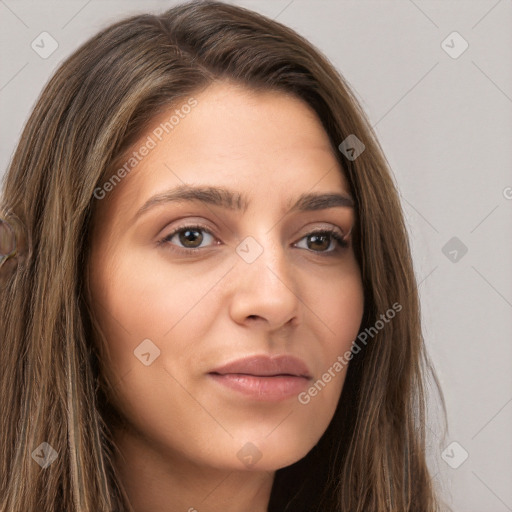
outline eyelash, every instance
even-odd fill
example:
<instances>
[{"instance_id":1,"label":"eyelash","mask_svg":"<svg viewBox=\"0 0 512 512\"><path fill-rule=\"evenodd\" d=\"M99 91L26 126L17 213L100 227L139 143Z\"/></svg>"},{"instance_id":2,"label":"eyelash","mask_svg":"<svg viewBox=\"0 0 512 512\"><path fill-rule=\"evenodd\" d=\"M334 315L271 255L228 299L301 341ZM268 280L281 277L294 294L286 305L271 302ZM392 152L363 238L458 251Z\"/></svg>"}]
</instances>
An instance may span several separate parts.
<instances>
[{"instance_id":1,"label":"eyelash","mask_svg":"<svg viewBox=\"0 0 512 512\"><path fill-rule=\"evenodd\" d=\"M167 245L173 245L172 250L184 254L196 253L206 249L203 248L186 248L175 246L170 241L175 235L183 231L192 230L203 231L214 237L214 235L206 226L199 224L195 224L193 225L181 226L177 228L165 237L157 242L158 246ZM310 250L308 251L326 257L335 255L341 250L348 248L350 244L346 239L346 237L341 236L335 228L322 228L308 233L299 240L314 235L330 235L335 240L338 245L338 250L322 251L316 251Z\"/></svg>"}]
</instances>

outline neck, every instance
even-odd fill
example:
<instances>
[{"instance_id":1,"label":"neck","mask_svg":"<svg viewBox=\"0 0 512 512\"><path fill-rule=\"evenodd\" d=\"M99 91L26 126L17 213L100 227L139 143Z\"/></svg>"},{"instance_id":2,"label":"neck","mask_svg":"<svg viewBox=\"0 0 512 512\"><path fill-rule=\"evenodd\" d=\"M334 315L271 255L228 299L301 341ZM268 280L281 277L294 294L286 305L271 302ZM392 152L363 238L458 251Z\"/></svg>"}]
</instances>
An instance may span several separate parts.
<instances>
[{"instance_id":1,"label":"neck","mask_svg":"<svg viewBox=\"0 0 512 512\"><path fill-rule=\"evenodd\" d=\"M262 471L244 471L207 467L197 464L177 453L169 453L150 445L146 440L127 430L117 432L116 445L119 450L115 458L116 469L121 479L134 512L267 512L275 472Z\"/></svg>"}]
</instances>

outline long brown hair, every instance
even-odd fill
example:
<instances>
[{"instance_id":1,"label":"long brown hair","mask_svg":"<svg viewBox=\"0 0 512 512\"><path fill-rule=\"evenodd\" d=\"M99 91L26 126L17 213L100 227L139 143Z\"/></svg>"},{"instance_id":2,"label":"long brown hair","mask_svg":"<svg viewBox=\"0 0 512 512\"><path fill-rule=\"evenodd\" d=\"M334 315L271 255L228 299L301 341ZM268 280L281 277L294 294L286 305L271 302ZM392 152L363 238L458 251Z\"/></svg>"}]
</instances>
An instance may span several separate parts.
<instances>
[{"instance_id":1,"label":"long brown hair","mask_svg":"<svg viewBox=\"0 0 512 512\"><path fill-rule=\"evenodd\" d=\"M63 63L45 87L25 127L3 183L0 217L15 230L18 242L15 270L4 265L0 315L0 405L0 510L6 512L132 511L112 461L115 448L107 416L107 390L100 374L99 353L93 342L94 328L84 279L96 201L94 191L108 180L119 157L140 136L157 114L218 80L229 80L256 90L275 90L293 94L309 104L318 115L334 148L356 202L357 220L353 235L355 253L361 268L366 301L360 332L372 333L350 364L336 413L325 434L305 458L276 472L268 512L299 511L432 512L440 509L426 462L425 443L426 384L429 379L438 387L422 338L418 292L399 197L381 147L352 90L323 55L292 30L252 11L218 2L196 1L177 6L160 15L140 14L115 23L91 38ZM366 145L363 153L355 159L346 158L337 147L352 133ZM35 463L34 451L51 454L50 446L58 456L45 470ZM393 304L401 306L400 312L380 330L374 325Z\"/></svg>"}]
</instances>

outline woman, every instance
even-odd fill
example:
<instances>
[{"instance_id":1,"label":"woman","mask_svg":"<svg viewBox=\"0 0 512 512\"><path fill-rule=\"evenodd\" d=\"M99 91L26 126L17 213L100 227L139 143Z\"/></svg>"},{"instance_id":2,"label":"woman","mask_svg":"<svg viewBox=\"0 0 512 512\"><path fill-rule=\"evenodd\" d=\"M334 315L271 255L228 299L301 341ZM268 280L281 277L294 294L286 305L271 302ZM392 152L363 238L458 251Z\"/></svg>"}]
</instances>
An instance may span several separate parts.
<instances>
[{"instance_id":1,"label":"woman","mask_svg":"<svg viewBox=\"0 0 512 512\"><path fill-rule=\"evenodd\" d=\"M137 15L106 28L81 47L61 66L44 90L26 126L6 176L2 198L2 295L1 450L1 511L179 511L440 511L425 459L425 381L433 374L422 341L417 288L399 200L381 149L353 93L325 57L292 30L248 10L216 2L190 2L158 15Z\"/></svg>"}]
</instances>

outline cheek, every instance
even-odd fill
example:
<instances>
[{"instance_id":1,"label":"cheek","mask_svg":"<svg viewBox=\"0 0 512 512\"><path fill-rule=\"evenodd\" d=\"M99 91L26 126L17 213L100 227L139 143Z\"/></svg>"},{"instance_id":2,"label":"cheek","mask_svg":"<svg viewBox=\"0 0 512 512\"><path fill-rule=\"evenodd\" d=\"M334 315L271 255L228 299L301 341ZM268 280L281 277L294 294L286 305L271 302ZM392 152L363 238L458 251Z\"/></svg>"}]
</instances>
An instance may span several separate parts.
<instances>
[{"instance_id":1,"label":"cheek","mask_svg":"<svg viewBox=\"0 0 512 512\"><path fill-rule=\"evenodd\" d=\"M163 331L169 329L173 321L171 314L175 311L176 295L171 293L165 293L166 287L158 268L150 268L135 250L121 250L91 260L91 305L105 338L102 342L110 357L110 370L122 375L135 360L133 351L144 339L157 340ZM175 284L169 283L171 287Z\"/></svg>"},{"instance_id":2,"label":"cheek","mask_svg":"<svg viewBox=\"0 0 512 512\"><path fill-rule=\"evenodd\" d=\"M324 339L325 347L331 356L339 355L350 347L352 342L357 336L364 310L364 293L359 270L355 262L350 269L335 273L321 280L312 278L308 286L310 298L311 309L319 324L323 326L325 334Z\"/></svg>"},{"instance_id":3,"label":"cheek","mask_svg":"<svg viewBox=\"0 0 512 512\"><path fill-rule=\"evenodd\" d=\"M313 356L317 362L315 378L308 390L299 397L299 402L306 408L313 412L318 421L322 420L327 424L334 413L342 390L351 356L350 352L353 341L357 338L364 311L364 293L359 269L354 261L354 265L339 272L332 272L327 276L310 276L303 282L308 284L304 287L307 298L304 302L309 306L305 313L311 328L313 324L317 342Z\"/></svg>"},{"instance_id":4,"label":"cheek","mask_svg":"<svg viewBox=\"0 0 512 512\"><path fill-rule=\"evenodd\" d=\"M219 303L214 301L209 296L215 295L213 288L229 267L217 269L213 272L196 265L182 265L179 269L167 261L164 249L158 257L148 261L143 252L132 248L125 250L121 247L108 258L95 259L101 264L94 265L91 280L92 307L106 338L103 342L110 355L111 368L118 374L124 373L135 363L134 352L144 340L149 339L162 350L171 337L173 341L173 358L176 363L189 357L190 347L189 340L205 330L215 318L214 306Z\"/></svg>"},{"instance_id":5,"label":"cheek","mask_svg":"<svg viewBox=\"0 0 512 512\"><path fill-rule=\"evenodd\" d=\"M91 290L91 306L104 337L97 340L101 347L102 359L102 371L111 387L108 393L111 401L123 415L140 426L151 419L153 432L165 432L172 425L174 431L183 430L181 422L185 414L170 417L164 413L164 405L172 396L174 402L181 403L184 411L192 411L197 415L197 404L183 396L181 388L165 370L168 366L174 375L175 366L181 368L182 363L191 360L190 339L203 330L207 319L197 316L194 308L212 285L193 275L191 270L178 271L164 262L157 264L155 260L149 262L135 250L121 250L117 253L91 262L101 262L92 267L90 286ZM168 340L172 337L172 361L169 361ZM189 431L190 424L184 430Z\"/></svg>"},{"instance_id":6,"label":"cheek","mask_svg":"<svg viewBox=\"0 0 512 512\"><path fill-rule=\"evenodd\" d=\"M364 295L361 280L358 276L354 275L344 280L329 292L329 289L327 293L332 298L325 300L324 307L331 328L339 342L338 351L342 349L346 346L346 341L352 342L357 336L360 326L364 309Z\"/></svg>"}]
</instances>

